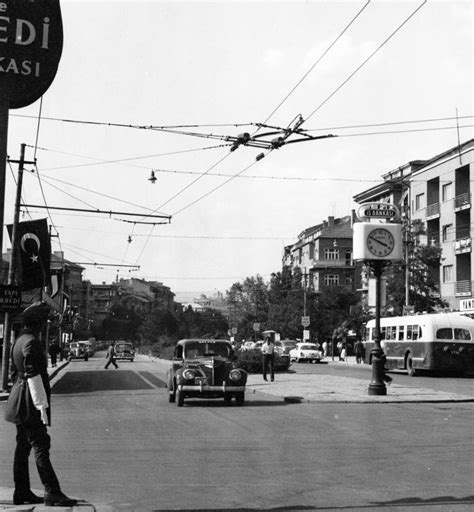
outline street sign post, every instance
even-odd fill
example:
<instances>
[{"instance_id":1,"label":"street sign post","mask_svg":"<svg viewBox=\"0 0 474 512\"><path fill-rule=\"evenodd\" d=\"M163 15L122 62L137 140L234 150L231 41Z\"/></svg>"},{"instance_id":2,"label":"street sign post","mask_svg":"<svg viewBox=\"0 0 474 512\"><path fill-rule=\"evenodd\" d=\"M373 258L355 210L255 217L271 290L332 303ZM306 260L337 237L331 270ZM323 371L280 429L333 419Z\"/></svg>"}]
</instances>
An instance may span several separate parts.
<instances>
[{"instance_id":1,"label":"street sign post","mask_svg":"<svg viewBox=\"0 0 474 512\"><path fill-rule=\"evenodd\" d=\"M301 325L306 328L307 327L310 325L310 316L302 316L301 321Z\"/></svg>"},{"instance_id":2,"label":"street sign post","mask_svg":"<svg viewBox=\"0 0 474 512\"><path fill-rule=\"evenodd\" d=\"M260 330L260 323L255 322L253 325L253 329L256 333L257 332Z\"/></svg>"}]
</instances>

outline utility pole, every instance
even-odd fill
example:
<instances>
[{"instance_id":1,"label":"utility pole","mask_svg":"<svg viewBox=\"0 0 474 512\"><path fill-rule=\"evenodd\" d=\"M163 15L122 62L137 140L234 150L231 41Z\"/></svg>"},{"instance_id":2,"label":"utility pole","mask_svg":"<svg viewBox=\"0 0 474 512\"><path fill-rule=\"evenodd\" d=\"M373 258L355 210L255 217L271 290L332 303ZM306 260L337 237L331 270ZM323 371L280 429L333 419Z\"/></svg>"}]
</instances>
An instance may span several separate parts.
<instances>
[{"instance_id":1,"label":"utility pole","mask_svg":"<svg viewBox=\"0 0 474 512\"><path fill-rule=\"evenodd\" d=\"M34 162L25 162L25 149L26 145L22 143L21 148L20 160L10 160L10 162L19 164L17 185L12 232L12 245L7 284L10 285L14 284L17 264L17 227L18 229L22 184L24 167L25 163L34 164ZM8 389L9 369L9 364L11 337L13 314L9 312L5 312L4 329L4 340L2 354L2 390L6 391Z\"/></svg>"},{"instance_id":2,"label":"utility pole","mask_svg":"<svg viewBox=\"0 0 474 512\"><path fill-rule=\"evenodd\" d=\"M8 126L9 114L8 101L0 98L0 228L0 254L3 254L3 236L4 216L6 177L7 149L7 142ZM1 263L3 267L3 259Z\"/></svg>"}]
</instances>

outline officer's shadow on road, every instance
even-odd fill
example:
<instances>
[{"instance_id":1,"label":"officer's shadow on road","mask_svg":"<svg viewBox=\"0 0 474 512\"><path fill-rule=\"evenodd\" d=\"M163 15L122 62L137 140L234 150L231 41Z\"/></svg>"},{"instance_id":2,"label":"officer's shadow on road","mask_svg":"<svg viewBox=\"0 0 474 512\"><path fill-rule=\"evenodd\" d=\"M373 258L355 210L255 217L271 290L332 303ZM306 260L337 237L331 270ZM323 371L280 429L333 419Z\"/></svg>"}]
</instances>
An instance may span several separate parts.
<instances>
[{"instance_id":1,"label":"officer's shadow on road","mask_svg":"<svg viewBox=\"0 0 474 512\"><path fill-rule=\"evenodd\" d=\"M230 405L225 404L222 399L209 400L201 399L186 399L183 406L187 407L226 408L241 408L241 406L237 406L233 401ZM280 400L272 400L259 399L255 400L246 400L242 408L265 407L269 407L282 406L287 405L284 401Z\"/></svg>"},{"instance_id":2,"label":"officer's shadow on road","mask_svg":"<svg viewBox=\"0 0 474 512\"><path fill-rule=\"evenodd\" d=\"M461 497L460 498L451 496L438 496L424 499L419 497L409 497L401 498L396 500L372 502L372 506L377 507L396 507L411 506L409 507L417 506L424 507L428 505L443 505L447 506L462 505L469 505L474 508L474 495Z\"/></svg>"}]
</instances>

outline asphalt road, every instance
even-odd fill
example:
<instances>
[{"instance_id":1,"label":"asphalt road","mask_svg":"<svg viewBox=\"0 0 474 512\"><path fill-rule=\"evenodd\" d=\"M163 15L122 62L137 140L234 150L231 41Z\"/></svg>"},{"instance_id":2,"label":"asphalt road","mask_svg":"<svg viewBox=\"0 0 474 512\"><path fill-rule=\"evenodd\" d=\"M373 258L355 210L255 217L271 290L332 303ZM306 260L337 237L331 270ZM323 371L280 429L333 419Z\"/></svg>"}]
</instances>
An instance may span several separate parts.
<instances>
[{"instance_id":1,"label":"asphalt road","mask_svg":"<svg viewBox=\"0 0 474 512\"><path fill-rule=\"evenodd\" d=\"M70 363L53 382L52 458L65 492L93 503L98 511L122 510L127 511L201 510L218 511L273 510L417 510L456 511L474 509L474 464L473 403L385 404L286 404L277 398L258 393L248 394L245 407L225 407L222 401L187 401L182 409L168 403L162 366L149 362L119 362L120 369L103 370L104 359L98 355L87 362L77 361ZM11 462L14 434L12 425L0 421L0 479L6 486L11 480ZM367 378L369 368L336 368L326 365L298 365L297 371L336 371ZM32 487L42 489L36 471L32 470ZM416 378L418 387L425 380ZM445 380L440 385L454 385Z\"/></svg>"}]
</instances>

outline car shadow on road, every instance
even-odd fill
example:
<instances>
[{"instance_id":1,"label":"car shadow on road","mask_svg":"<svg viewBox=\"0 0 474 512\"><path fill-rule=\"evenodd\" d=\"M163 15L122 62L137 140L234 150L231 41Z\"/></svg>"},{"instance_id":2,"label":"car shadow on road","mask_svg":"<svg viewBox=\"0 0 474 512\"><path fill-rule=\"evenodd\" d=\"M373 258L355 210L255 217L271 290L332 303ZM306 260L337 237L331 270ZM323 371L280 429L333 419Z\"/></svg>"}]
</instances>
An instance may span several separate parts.
<instances>
[{"instance_id":1,"label":"car shadow on road","mask_svg":"<svg viewBox=\"0 0 474 512\"><path fill-rule=\"evenodd\" d=\"M256 407L277 406L281 406L288 405L280 399L270 400L261 399L255 400L246 400L243 406L237 406L234 401L230 405L226 405L223 400L216 399L216 400L188 399L184 401L184 406L192 407L221 408L238 408L245 407L243 408Z\"/></svg>"}]
</instances>

